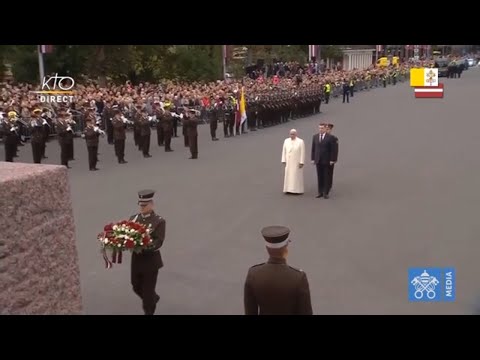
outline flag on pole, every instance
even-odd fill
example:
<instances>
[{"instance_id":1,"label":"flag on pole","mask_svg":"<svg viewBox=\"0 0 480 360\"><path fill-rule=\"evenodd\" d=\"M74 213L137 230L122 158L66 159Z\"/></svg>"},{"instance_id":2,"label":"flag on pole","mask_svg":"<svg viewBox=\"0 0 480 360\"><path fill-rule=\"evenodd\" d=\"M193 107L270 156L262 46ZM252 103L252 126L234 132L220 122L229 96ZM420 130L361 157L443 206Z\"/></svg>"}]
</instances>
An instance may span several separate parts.
<instances>
[{"instance_id":1,"label":"flag on pole","mask_svg":"<svg viewBox=\"0 0 480 360\"><path fill-rule=\"evenodd\" d=\"M52 53L53 51L53 45L40 45L40 50L42 54Z\"/></svg>"},{"instance_id":2,"label":"flag on pole","mask_svg":"<svg viewBox=\"0 0 480 360\"><path fill-rule=\"evenodd\" d=\"M317 56L317 45L309 45L309 60L308 58L309 62L312 58Z\"/></svg>"},{"instance_id":3,"label":"flag on pole","mask_svg":"<svg viewBox=\"0 0 480 360\"><path fill-rule=\"evenodd\" d=\"M242 126L244 122L245 122L247 118L246 111L246 104L244 91L244 87L242 87L240 101L240 126ZM240 130L241 132L241 127Z\"/></svg>"},{"instance_id":4,"label":"flag on pole","mask_svg":"<svg viewBox=\"0 0 480 360\"><path fill-rule=\"evenodd\" d=\"M444 96L444 84L439 82L438 86L427 86L415 87L414 91L415 93L415 98L443 98Z\"/></svg>"}]
</instances>

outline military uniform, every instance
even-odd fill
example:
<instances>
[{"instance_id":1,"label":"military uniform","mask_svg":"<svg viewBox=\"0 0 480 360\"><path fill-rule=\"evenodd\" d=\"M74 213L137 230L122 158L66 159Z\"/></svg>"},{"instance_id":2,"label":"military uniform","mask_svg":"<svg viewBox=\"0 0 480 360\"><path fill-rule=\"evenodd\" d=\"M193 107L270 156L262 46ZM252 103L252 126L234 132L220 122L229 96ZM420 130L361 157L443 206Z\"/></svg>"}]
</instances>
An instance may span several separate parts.
<instances>
[{"instance_id":1,"label":"military uniform","mask_svg":"<svg viewBox=\"0 0 480 360\"><path fill-rule=\"evenodd\" d=\"M44 131L41 119L35 117L30 120L29 127L30 132L31 136L30 141L32 149L33 159L33 163L40 164L42 159L42 155L44 143Z\"/></svg>"},{"instance_id":2,"label":"military uniform","mask_svg":"<svg viewBox=\"0 0 480 360\"><path fill-rule=\"evenodd\" d=\"M140 146L144 157L147 158L151 157L150 152L149 154L150 146L151 131L150 122L145 108L138 117L138 123L140 139Z\"/></svg>"},{"instance_id":3,"label":"military uniform","mask_svg":"<svg viewBox=\"0 0 480 360\"><path fill-rule=\"evenodd\" d=\"M164 146L165 144L165 132L161 120L163 116L163 112L160 108L156 108L154 112L155 115L157 120L156 128L157 130L157 142L158 146Z\"/></svg>"},{"instance_id":4,"label":"military uniform","mask_svg":"<svg viewBox=\"0 0 480 360\"><path fill-rule=\"evenodd\" d=\"M108 144L114 144L115 142L114 131L114 127L112 123L112 119L114 116L114 110L111 108L109 100L105 106L102 112L102 120L105 125L106 132L107 136L107 140Z\"/></svg>"},{"instance_id":5,"label":"military uniform","mask_svg":"<svg viewBox=\"0 0 480 360\"><path fill-rule=\"evenodd\" d=\"M171 141L173 133L173 117L171 113L167 108L161 116L160 115L159 123L161 126L163 132L164 140L165 151L168 152L172 152L171 145Z\"/></svg>"},{"instance_id":6,"label":"military uniform","mask_svg":"<svg viewBox=\"0 0 480 360\"><path fill-rule=\"evenodd\" d=\"M151 229L150 236L153 241L152 247L139 253L132 253L131 270L131 283L134 291L142 300L145 315L153 315L156 309L156 305L160 298L156 292L156 286L159 269L164 266L160 251L165 239L166 221L152 210L149 214L137 214L130 217L131 220L144 225L151 225ZM138 201L140 206L148 206L153 199L155 191L149 190L145 190L138 193Z\"/></svg>"},{"instance_id":7,"label":"military uniform","mask_svg":"<svg viewBox=\"0 0 480 360\"><path fill-rule=\"evenodd\" d=\"M141 121L142 115L140 111L141 109L141 105L137 105L132 115L133 121L134 141L135 145L138 146L139 151L142 151L142 146L141 139L142 141L141 132Z\"/></svg>"},{"instance_id":8,"label":"military uniform","mask_svg":"<svg viewBox=\"0 0 480 360\"><path fill-rule=\"evenodd\" d=\"M86 141L88 155L89 169L90 171L94 171L98 170L96 167L98 160L98 153L99 137L102 131L97 127L92 124L94 123L90 121L85 129L83 134Z\"/></svg>"},{"instance_id":9,"label":"military uniform","mask_svg":"<svg viewBox=\"0 0 480 360\"><path fill-rule=\"evenodd\" d=\"M17 115L15 111L8 112L8 119L4 119L0 124L0 133L2 134L4 143L5 151L5 162L12 162L16 154L17 142L18 140L16 127L14 123L11 119L15 119Z\"/></svg>"},{"instance_id":10,"label":"military uniform","mask_svg":"<svg viewBox=\"0 0 480 360\"><path fill-rule=\"evenodd\" d=\"M244 306L246 315L313 315L308 279L304 271L288 266L284 257L273 257L271 256L267 262L253 266L249 269L244 286ZM270 249L281 249L287 246L289 242L288 237L290 230L282 226L271 226L262 229L262 234L265 240L265 245Z\"/></svg>"},{"instance_id":11,"label":"military uniform","mask_svg":"<svg viewBox=\"0 0 480 360\"><path fill-rule=\"evenodd\" d=\"M126 126L122 118L116 115L122 114L119 110L116 110L114 116L110 121L112 125L115 154L118 160L119 164L123 164L127 163L124 158L125 156L126 127Z\"/></svg>"},{"instance_id":12,"label":"military uniform","mask_svg":"<svg viewBox=\"0 0 480 360\"><path fill-rule=\"evenodd\" d=\"M190 149L191 155L190 159L198 159L198 133L197 129L198 121L196 116L192 115L186 115L183 120L183 126L185 127L188 140L188 144Z\"/></svg>"},{"instance_id":13,"label":"military uniform","mask_svg":"<svg viewBox=\"0 0 480 360\"><path fill-rule=\"evenodd\" d=\"M60 158L61 156L61 164L70 169L68 163L70 159L70 146L73 142L73 131L68 121L65 116L65 112L63 109L59 114L59 118L57 121L56 128L59 142L61 151Z\"/></svg>"}]
</instances>

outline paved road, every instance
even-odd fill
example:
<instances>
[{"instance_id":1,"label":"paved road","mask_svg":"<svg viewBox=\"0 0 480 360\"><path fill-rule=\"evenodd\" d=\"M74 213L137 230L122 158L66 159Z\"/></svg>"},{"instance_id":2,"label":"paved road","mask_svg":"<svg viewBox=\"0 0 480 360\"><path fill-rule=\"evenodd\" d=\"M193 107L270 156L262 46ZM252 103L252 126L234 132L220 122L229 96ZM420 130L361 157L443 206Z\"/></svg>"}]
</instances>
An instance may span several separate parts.
<instances>
[{"instance_id":1,"label":"paved road","mask_svg":"<svg viewBox=\"0 0 480 360\"><path fill-rule=\"evenodd\" d=\"M161 297L157 314L242 314L243 283L248 267L265 260L265 251L259 231L263 225L284 224L293 230L289 262L307 272L310 281L314 311L318 314L399 314L468 313L476 293L480 293L477 260L480 249L478 211L480 204L480 159L477 148L480 143L480 124L478 116L480 69L471 69L460 79L445 79L446 96L444 100L414 100L413 91L405 84L355 95L352 102L344 105L337 101L323 107L323 115L213 143L209 140L207 126L200 129L199 160L189 160L181 138L173 140L173 154L153 145L152 158L143 160L129 139L126 149L128 164L122 166L114 163L113 148L102 142L100 172L88 172L86 148L81 138L75 144L76 159L70 172L76 223L84 305L87 314L140 314L142 306L129 287L129 262L106 271L94 238L105 223L126 217L136 211L136 191L145 188L157 189L157 211L167 219L167 237L162 251L166 267L160 272L157 289ZM320 121L335 122L335 132L340 139L340 160L336 169L334 190L330 200L316 199L314 166L306 167L306 194L300 198L282 195L283 170L280 163L281 145L290 128L295 127L310 147L312 134ZM407 268L413 266L456 266L458 279L457 302L450 304L412 304L407 301ZM48 145L49 162L59 163L58 143L53 142ZM31 148L24 147L19 160L31 162Z\"/></svg>"}]
</instances>

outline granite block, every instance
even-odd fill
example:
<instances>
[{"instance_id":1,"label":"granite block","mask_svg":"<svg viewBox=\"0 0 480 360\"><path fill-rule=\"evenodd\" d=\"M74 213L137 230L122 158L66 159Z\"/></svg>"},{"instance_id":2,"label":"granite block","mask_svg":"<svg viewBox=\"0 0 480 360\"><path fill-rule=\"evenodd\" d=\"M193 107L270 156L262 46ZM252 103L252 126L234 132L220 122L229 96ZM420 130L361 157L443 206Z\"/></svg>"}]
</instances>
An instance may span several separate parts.
<instances>
[{"instance_id":1,"label":"granite block","mask_svg":"<svg viewBox=\"0 0 480 360\"><path fill-rule=\"evenodd\" d=\"M75 239L75 230L67 169L62 166L0 162L0 314L82 314L82 309L78 258Z\"/></svg>"}]
</instances>

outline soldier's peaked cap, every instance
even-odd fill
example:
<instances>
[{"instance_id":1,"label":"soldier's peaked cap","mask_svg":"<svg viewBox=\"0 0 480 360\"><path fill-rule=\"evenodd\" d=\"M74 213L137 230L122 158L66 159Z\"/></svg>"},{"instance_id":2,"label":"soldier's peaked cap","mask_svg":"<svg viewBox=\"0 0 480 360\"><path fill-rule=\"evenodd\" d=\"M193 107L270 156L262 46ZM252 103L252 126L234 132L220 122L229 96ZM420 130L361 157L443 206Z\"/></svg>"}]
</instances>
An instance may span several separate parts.
<instances>
[{"instance_id":1,"label":"soldier's peaked cap","mask_svg":"<svg viewBox=\"0 0 480 360\"><path fill-rule=\"evenodd\" d=\"M269 248L281 248L287 245L290 241L288 238L290 233L290 229L288 227L275 225L276 226L270 226L264 227L261 231L262 235L265 240L265 245Z\"/></svg>"},{"instance_id":2,"label":"soldier's peaked cap","mask_svg":"<svg viewBox=\"0 0 480 360\"><path fill-rule=\"evenodd\" d=\"M152 200L153 200L155 192L154 190L142 190L138 192L138 201L141 202L148 202Z\"/></svg>"}]
</instances>

